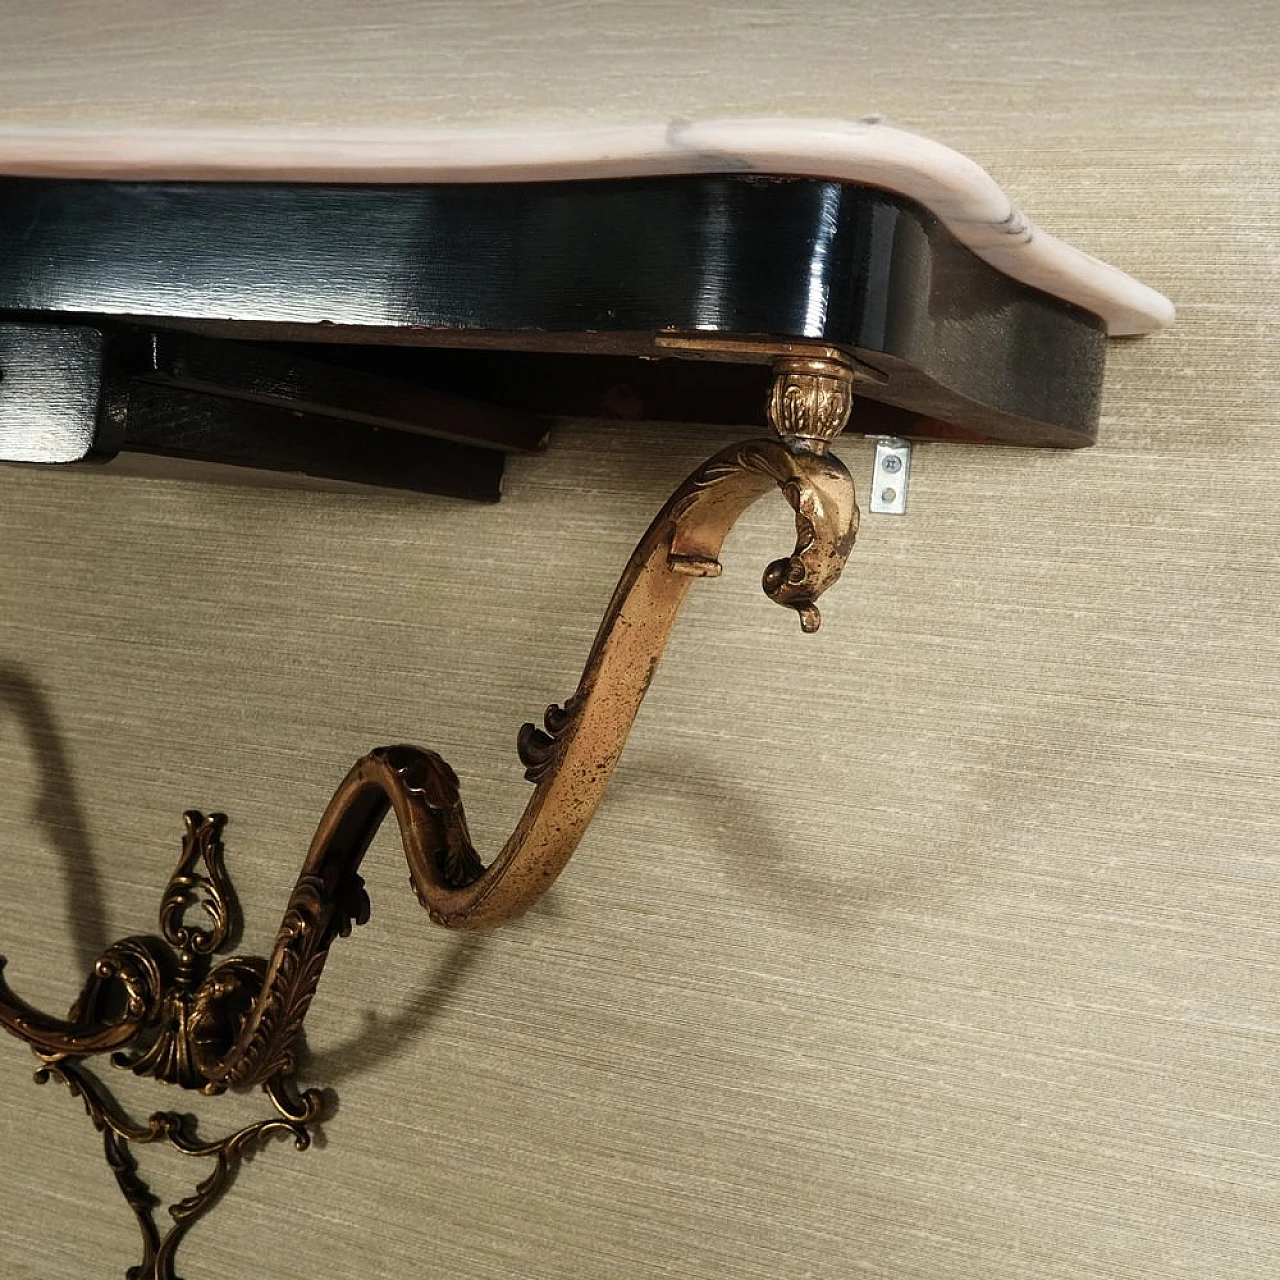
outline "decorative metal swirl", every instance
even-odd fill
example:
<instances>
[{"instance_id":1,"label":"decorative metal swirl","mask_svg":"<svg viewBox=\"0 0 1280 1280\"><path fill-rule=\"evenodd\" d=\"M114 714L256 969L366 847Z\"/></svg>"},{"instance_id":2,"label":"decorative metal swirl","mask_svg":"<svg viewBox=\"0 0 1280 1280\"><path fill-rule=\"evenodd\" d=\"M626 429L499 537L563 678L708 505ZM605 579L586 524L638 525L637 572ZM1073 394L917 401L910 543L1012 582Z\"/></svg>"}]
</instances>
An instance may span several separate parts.
<instances>
[{"instance_id":1,"label":"decorative metal swirl","mask_svg":"<svg viewBox=\"0 0 1280 1280\"><path fill-rule=\"evenodd\" d=\"M220 855L219 842L226 816L214 813L206 820L193 811L184 814L184 835L183 855L169 882L160 912L160 925L163 936L175 952L207 956L221 949L229 940L233 925L234 895ZM211 922L208 930L194 928L185 924L185 912L198 901ZM206 870L202 876L196 869L197 862L203 862Z\"/></svg>"},{"instance_id":2,"label":"decorative metal swirl","mask_svg":"<svg viewBox=\"0 0 1280 1280\"><path fill-rule=\"evenodd\" d=\"M56 1079L65 1084L73 1096L80 1098L92 1123L103 1136L105 1158L121 1192L134 1215L143 1238L143 1260L128 1271L128 1280L176 1280L174 1269L176 1251L190 1228L213 1207L224 1193L244 1156L276 1135L289 1135L300 1152L311 1146L311 1136L304 1121L283 1114L258 1121L215 1141L204 1141L196 1136L192 1118L172 1111L153 1113L144 1126L132 1123L105 1088L73 1060L45 1064L34 1074L37 1084ZM140 1175L130 1146L152 1144L163 1140L183 1154L213 1161L211 1170L190 1195L167 1207L173 1225L162 1235L153 1214L160 1202Z\"/></svg>"}]
</instances>

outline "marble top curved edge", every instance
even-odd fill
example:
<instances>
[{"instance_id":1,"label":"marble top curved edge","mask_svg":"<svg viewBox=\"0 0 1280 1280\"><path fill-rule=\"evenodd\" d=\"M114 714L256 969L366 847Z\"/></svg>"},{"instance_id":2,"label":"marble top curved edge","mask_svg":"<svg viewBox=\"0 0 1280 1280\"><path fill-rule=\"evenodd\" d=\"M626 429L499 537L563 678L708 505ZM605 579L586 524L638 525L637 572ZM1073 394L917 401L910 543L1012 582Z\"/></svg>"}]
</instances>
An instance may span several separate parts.
<instances>
[{"instance_id":1,"label":"marble top curved edge","mask_svg":"<svg viewBox=\"0 0 1280 1280\"><path fill-rule=\"evenodd\" d=\"M1147 334L1172 324L1175 314L1171 300L1125 273L1040 230L1016 208L992 177L976 162L939 142L870 117L859 121L754 118L551 127L312 130L239 129L235 131L50 129L0 126L0 172L6 175L131 180L372 182L383 183L535 181L724 173L823 178L887 189L926 206L968 248L1004 274L1101 316L1111 335Z\"/></svg>"}]
</instances>

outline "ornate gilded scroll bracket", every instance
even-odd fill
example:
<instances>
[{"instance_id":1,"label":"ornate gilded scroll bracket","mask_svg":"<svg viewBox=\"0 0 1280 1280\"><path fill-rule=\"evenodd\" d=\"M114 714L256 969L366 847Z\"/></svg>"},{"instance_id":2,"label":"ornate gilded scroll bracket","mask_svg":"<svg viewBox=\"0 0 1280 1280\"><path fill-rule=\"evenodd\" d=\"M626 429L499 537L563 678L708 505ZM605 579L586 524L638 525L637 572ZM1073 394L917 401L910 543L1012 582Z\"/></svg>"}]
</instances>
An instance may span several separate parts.
<instances>
[{"instance_id":1,"label":"ornate gilded scroll bracket","mask_svg":"<svg viewBox=\"0 0 1280 1280\"><path fill-rule=\"evenodd\" d=\"M118 1036L76 1039L76 1029L119 1027L125 1047L111 1053L111 1066L185 1088L215 1094L224 1088L207 1080L196 1067L194 1048L217 992L205 983L211 956L229 943L238 927L237 911L223 862L220 834L225 818L186 812L181 856L163 896L159 916L163 938L131 938L112 947L99 959L63 1030L28 1022L24 1036L42 1061L35 1082L61 1081L81 1101L94 1127L102 1134L105 1159L143 1237L143 1261L128 1270L128 1280L174 1280L175 1253L192 1226L211 1210L232 1183L245 1156L277 1135L291 1138L299 1151L312 1145L311 1125L320 1118L324 1102L318 1089L295 1096L287 1077L280 1073L261 1083L276 1113L212 1141L200 1137L194 1117L172 1110L153 1112L143 1124L131 1119L107 1087L85 1067L86 1046ZM170 1222L162 1232L155 1214L160 1202L140 1174L132 1147L162 1143L207 1165L209 1170L188 1196L166 1207ZM207 918L205 928L186 925L185 912L196 905ZM223 963L261 973L261 963L236 957ZM5 1002L15 1000L0 977Z\"/></svg>"},{"instance_id":2,"label":"ornate gilded scroll bracket","mask_svg":"<svg viewBox=\"0 0 1280 1280\"><path fill-rule=\"evenodd\" d=\"M777 488L795 513L795 547L765 568L762 585L771 600L796 612L806 633L820 625L816 601L839 577L854 541L859 516L849 474L826 446L843 427L851 402L849 369L837 359L820 356L779 360L768 411L782 438L750 441L722 450L694 471L669 499L639 542L617 585L573 695L547 710L543 727L523 726L517 748L533 791L511 837L487 866L472 846L456 774L438 754L402 744L375 750L356 763L334 794L317 828L267 960L234 956L214 961L234 940L237 912L221 854L221 817L187 813L182 853L160 904L160 937L127 937L103 953L66 1019L49 1016L20 999L0 976L0 1025L32 1047L44 1063L36 1079L60 1079L79 1097L104 1140L106 1158L144 1234L144 1262L130 1273L137 1280L172 1280L174 1254L191 1225L212 1207L247 1152L273 1134L287 1134L305 1148L322 1107L321 1092L291 1093L303 1024L333 942L369 918L369 902L358 868L386 814L395 816L415 893L434 921L451 928L488 928L523 913L559 876L594 815L688 589L697 578L718 575L722 543L743 510ZM178 1112L156 1112L144 1126L131 1122L82 1062L104 1052L116 1068L210 1095L261 1084L276 1114L215 1142L202 1141ZM138 1175L130 1147L162 1141L213 1165L192 1196L169 1207L172 1226L162 1236L154 1220L155 1199Z\"/></svg>"}]
</instances>

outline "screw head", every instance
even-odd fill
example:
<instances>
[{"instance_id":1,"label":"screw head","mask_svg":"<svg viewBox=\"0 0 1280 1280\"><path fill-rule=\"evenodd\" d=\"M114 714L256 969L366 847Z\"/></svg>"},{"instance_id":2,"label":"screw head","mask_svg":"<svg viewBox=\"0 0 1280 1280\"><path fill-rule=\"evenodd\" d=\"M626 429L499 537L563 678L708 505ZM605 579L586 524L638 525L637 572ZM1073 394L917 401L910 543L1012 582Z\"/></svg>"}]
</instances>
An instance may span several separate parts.
<instances>
[{"instance_id":1,"label":"screw head","mask_svg":"<svg viewBox=\"0 0 1280 1280\"><path fill-rule=\"evenodd\" d=\"M892 473L898 473L902 468L902 459L895 455L886 455L882 461L882 468L885 472Z\"/></svg>"},{"instance_id":2,"label":"screw head","mask_svg":"<svg viewBox=\"0 0 1280 1280\"><path fill-rule=\"evenodd\" d=\"M896 501L898 495L896 489L890 487L884 489L881 494L881 498L883 502L890 504Z\"/></svg>"}]
</instances>

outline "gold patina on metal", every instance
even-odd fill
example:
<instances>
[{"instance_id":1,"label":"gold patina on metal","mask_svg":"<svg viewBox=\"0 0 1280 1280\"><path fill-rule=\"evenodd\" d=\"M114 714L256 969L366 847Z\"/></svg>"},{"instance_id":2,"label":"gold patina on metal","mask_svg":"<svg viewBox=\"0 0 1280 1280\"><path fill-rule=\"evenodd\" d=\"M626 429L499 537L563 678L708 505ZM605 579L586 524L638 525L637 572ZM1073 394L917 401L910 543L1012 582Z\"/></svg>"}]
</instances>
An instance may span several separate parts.
<instances>
[{"instance_id":1,"label":"gold patina on metal","mask_svg":"<svg viewBox=\"0 0 1280 1280\"><path fill-rule=\"evenodd\" d=\"M784 440L819 453L825 453L834 439L844 430L849 420L853 401L854 368L847 362L824 357L789 356L775 361L767 408L769 422Z\"/></svg>"},{"instance_id":2,"label":"gold patina on metal","mask_svg":"<svg viewBox=\"0 0 1280 1280\"><path fill-rule=\"evenodd\" d=\"M52 1017L23 1002L0 976L0 1025L29 1044L42 1061L37 1080L61 1079L80 1099L104 1140L107 1161L142 1230L145 1255L130 1280L174 1280L174 1255L187 1230L218 1200L245 1151L281 1132L305 1149L323 1106L320 1091L292 1092L299 1038L332 943L369 919L369 903L359 871L366 850L388 812L396 819L414 891L434 922L457 930L488 928L520 915L552 884L570 858L596 811L686 593L695 578L719 575L721 544L744 509L778 488L795 512L796 546L764 570L763 589L772 600L796 612L806 633L819 627L818 598L840 577L859 522L852 480L827 446L847 422L852 399L851 362L825 349L819 355L778 357L767 412L780 437L733 445L698 467L670 497L635 549L616 587L573 695L518 734L518 753L534 789L510 839L487 866L472 847L455 773L436 753L403 744L377 749L358 761L334 793L312 841L268 959L214 958L232 943L238 922L220 845L221 818L187 813L182 854L160 904L160 937L128 937L103 953L67 1018ZM130 1121L83 1060L104 1053L116 1067L209 1095L261 1085L275 1113L218 1141L201 1141L189 1120L174 1111L156 1113L142 1126ZM173 1225L162 1235L154 1219L155 1198L137 1173L130 1146L162 1141L212 1166L192 1195L167 1209ZM205 918L199 928L186 919L197 906Z\"/></svg>"}]
</instances>

